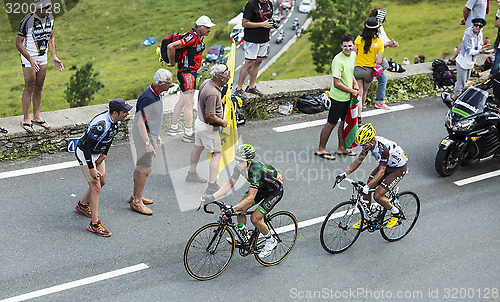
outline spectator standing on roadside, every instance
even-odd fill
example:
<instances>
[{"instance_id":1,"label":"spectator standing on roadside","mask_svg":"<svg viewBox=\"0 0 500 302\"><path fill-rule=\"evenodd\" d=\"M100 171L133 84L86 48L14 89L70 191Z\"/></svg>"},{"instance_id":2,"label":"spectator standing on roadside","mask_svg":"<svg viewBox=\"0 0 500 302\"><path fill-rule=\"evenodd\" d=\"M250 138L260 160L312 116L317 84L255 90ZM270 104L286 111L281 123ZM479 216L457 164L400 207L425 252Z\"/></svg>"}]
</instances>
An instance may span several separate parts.
<instances>
[{"instance_id":1,"label":"spectator standing on roadside","mask_svg":"<svg viewBox=\"0 0 500 302\"><path fill-rule=\"evenodd\" d=\"M463 9L463 19L460 20L460 25L465 25L465 29L472 27L472 19L478 16L485 18L487 5L488 0L468 0L465 5ZM456 65L456 59L459 54L461 50L462 44L461 44L456 48L454 49L454 53L452 57L448 61L448 65Z\"/></svg>"},{"instance_id":2,"label":"spectator standing on roadside","mask_svg":"<svg viewBox=\"0 0 500 302\"><path fill-rule=\"evenodd\" d=\"M202 152L206 149L212 156L209 165L209 176L208 185L206 191L207 194L212 194L219 190L219 186L216 182L219 165L222 153L221 139L219 133L219 127L227 127L227 121L223 119L223 109L221 99L222 92L222 87L226 85L231 77L228 66L224 64L217 64L212 67L211 72L212 78L204 81L200 87L198 101L198 116L195 122L195 145L190 157L190 167L186 178L186 182L194 182L203 183L207 181L198 176L196 169Z\"/></svg>"},{"instance_id":3,"label":"spectator standing on roadside","mask_svg":"<svg viewBox=\"0 0 500 302\"><path fill-rule=\"evenodd\" d=\"M358 95L359 87L354 76L354 64L356 59L356 55L353 51L354 46L353 37L349 34L342 36L341 43L342 52L336 55L332 61L332 72L333 80L330 92L331 104L327 121L320 134L320 141L317 149L315 155L328 160L334 160L336 157L327 151L326 146L330 136L339 119L341 120L338 130L338 147L336 153L338 155L344 155L355 156L356 154L346 149L345 142L342 135L345 121L350 105L350 100L352 95Z\"/></svg>"},{"instance_id":4,"label":"spectator standing on roadside","mask_svg":"<svg viewBox=\"0 0 500 302\"><path fill-rule=\"evenodd\" d=\"M163 120L163 105L161 93L167 91L172 85L172 75L169 70L162 69L158 69L154 76L153 82L139 97L136 104L136 111L133 122L132 130L132 134L137 155L136 167L133 174L134 184L134 189L132 197L130 199L130 208L139 213L147 215L152 215L153 211L144 204L153 204L153 201L142 196L143 192L148 176L152 169L152 158L156 156L156 147L162 146L162 140L160 136L160 131Z\"/></svg>"},{"instance_id":5,"label":"spectator standing on roadside","mask_svg":"<svg viewBox=\"0 0 500 302\"><path fill-rule=\"evenodd\" d=\"M410 65L410 62L407 57L404 57L403 62L402 60L402 65Z\"/></svg>"},{"instance_id":6,"label":"spectator standing on roadside","mask_svg":"<svg viewBox=\"0 0 500 302\"><path fill-rule=\"evenodd\" d=\"M192 129L194 100L194 95L196 83L197 71L200 69L203 58L203 52L205 48L203 41L203 37L209 35L211 28L216 25L207 16L203 15L195 21L195 27L179 40L172 43L167 46L167 52L170 63L166 66L175 66L175 56L176 50L181 50L181 58L177 65L178 68L177 77L180 84L181 93L174 109L171 126L168 132L169 135L176 135L182 133L182 130L178 124L183 107L184 109L184 117L185 127L184 134L182 138L183 142L194 143L194 134Z\"/></svg>"},{"instance_id":7,"label":"spectator standing on roadside","mask_svg":"<svg viewBox=\"0 0 500 302\"><path fill-rule=\"evenodd\" d=\"M83 197L76 206L75 209L92 219L87 230L103 237L109 237L111 234L102 224L98 217L98 213L99 197L101 189L106 184L105 175L105 159L114 138L122 121L126 119L132 107L122 99L118 98L109 102L109 110L99 114L91 120L84 135L79 140L75 149L75 155L80 164L82 172L89 186L86 191Z\"/></svg>"},{"instance_id":8,"label":"spectator standing on roadside","mask_svg":"<svg viewBox=\"0 0 500 302\"><path fill-rule=\"evenodd\" d=\"M243 14L242 25L244 28L244 42L243 46L245 51L245 61L243 66L240 70L237 88L234 95L244 97L243 85L247 76L250 75L249 84L246 88L245 92L261 96L263 94L256 87L256 80L260 65L266 54L269 46L270 36L270 31L273 26L272 18L273 12L273 3L269 0L250 0L246 5Z\"/></svg>"},{"instance_id":9,"label":"spectator standing on roadside","mask_svg":"<svg viewBox=\"0 0 500 302\"><path fill-rule=\"evenodd\" d=\"M23 120L21 123L22 128L29 133L36 132L32 124L36 124L46 129L52 128L40 115L40 108L42 96L42 92L47 69L47 49L50 50L53 61L58 71L63 71L64 68L61 60L57 57L55 39L53 34L54 18L51 12L52 4L50 0L35 0L36 11L25 16L21 22L16 40L16 46L21 55L21 61L25 85L22 97ZM33 119L30 119L29 109L33 102Z\"/></svg>"},{"instance_id":10,"label":"spectator standing on roadside","mask_svg":"<svg viewBox=\"0 0 500 302\"><path fill-rule=\"evenodd\" d=\"M354 43L354 50L357 54L356 58L356 62L354 70L354 75L357 81L359 87L362 100L359 104L359 118L358 120L361 125L361 116L362 108L366 106L366 99L368 90L373 80L373 67L382 63L384 48L382 40L378 37L380 24L376 17L369 17L369 19L365 22L363 32L360 36L357 37Z\"/></svg>"},{"instance_id":11,"label":"spectator standing on roadside","mask_svg":"<svg viewBox=\"0 0 500 302\"><path fill-rule=\"evenodd\" d=\"M486 24L486 20L481 16L471 19L473 26L465 30L462 42L462 47L456 60L457 76L457 80L454 87L454 94L451 98L455 99L460 94L466 83L469 79L471 75L471 71L474 66L478 54L483 53L491 53L491 50L487 50L490 45L483 45L483 36L482 29Z\"/></svg>"},{"instance_id":12,"label":"spectator standing on roadside","mask_svg":"<svg viewBox=\"0 0 500 302\"><path fill-rule=\"evenodd\" d=\"M375 100L375 107L388 110L391 109L385 104L385 100L387 81L387 77L385 73L385 69L389 68L389 64L386 59L387 58L383 58L382 66L384 69L379 77L377 77L378 84L377 89ZM399 46L399 43L393 40L388 38L384 28L383 23L386 22L386 17L387 11L379 8L374 8L371 12L369 16L372 17L376 17L380 25L379 30L379 36L383 43L385 48L393 47L394 48Z\"/></svg>"}]
</instances>

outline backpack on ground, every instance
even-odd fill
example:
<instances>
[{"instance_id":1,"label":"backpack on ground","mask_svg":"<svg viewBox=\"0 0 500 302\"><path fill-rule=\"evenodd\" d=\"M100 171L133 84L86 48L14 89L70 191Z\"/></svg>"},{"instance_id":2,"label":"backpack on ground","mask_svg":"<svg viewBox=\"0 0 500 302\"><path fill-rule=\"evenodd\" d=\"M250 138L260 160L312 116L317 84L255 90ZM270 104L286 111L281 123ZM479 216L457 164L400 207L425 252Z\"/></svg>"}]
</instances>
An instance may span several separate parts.
<instances>
[{"instance_id":1,"label":"backpack on ground","mask_svg":"<svg viewBox=\"0 0 500 302\"><path fill-rule=\"evenodd\" d=\"M455 75L451 72L447 65L445 61L440 59L435 59L432 63L434 81L437 86L441 88L444 88L444 86L451 86L455 84L456 79Z\"/></svg>"},{"instance_id":2,"label":"backpack on ground","mask_svg":"<svg viewBox=\"0 0 500 302\"><path fill-rule=\"evenodd\" d=\"M167 46L172 43L181 39L184 36L177 33L173 33L165 37L162 41L160 50L160 54L161 60L162 60L168 64L169 60L167 50ZM177 49L175 55L175 63L177 63L180 59L181 49Z\"/></svg>"},{"instance_id":3,"label":"backpack on ground","mask_svg":"<svg viewBox=\"0 0 500 302\"><path fill-rule=\"evenodd\" d=\"M406 71L401 65L395 62L391 61L388 62L389 68L388 66L387 70L393 72L402 73Z\"/></svg>"},{"instance_id":4,"label":"backpack on ground","mask_svg":"<svg viewBox=\"0 0 500 302\"><path fill-rule=\"evenodd\" d=\"M310 114L318 113L328 109L326 104L325 101L322 96L316 96L306 95L300 97L296 104L297 109L303 113Z\"/></svg>"}]
</instances>

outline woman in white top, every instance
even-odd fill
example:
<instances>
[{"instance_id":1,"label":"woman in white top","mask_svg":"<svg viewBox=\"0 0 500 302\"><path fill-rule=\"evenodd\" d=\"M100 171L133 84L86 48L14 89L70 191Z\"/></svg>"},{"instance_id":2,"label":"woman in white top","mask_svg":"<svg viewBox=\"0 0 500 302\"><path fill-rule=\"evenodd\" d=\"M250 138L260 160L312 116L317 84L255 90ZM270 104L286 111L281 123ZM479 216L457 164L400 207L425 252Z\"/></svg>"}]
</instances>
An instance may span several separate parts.
<instances>
[{"instance_id":1,"label":"woman in white top","mask_svg":"<svg viewBox=\"0 0 500 302\"><path fill-rule=\"evenodd\" d=\"M482 29L486 24L486 20L480 16L478 16L471 20L473 25L465 30L462 42L462 47L456 60L457 74L457 80L455 84L453 98L455 99L461 92L470 77L472 68L473 68L478 54L483 53L491 53L491 50L486 50L490 45L483 45L483 36Z\"/></svg>"}]
</instances>

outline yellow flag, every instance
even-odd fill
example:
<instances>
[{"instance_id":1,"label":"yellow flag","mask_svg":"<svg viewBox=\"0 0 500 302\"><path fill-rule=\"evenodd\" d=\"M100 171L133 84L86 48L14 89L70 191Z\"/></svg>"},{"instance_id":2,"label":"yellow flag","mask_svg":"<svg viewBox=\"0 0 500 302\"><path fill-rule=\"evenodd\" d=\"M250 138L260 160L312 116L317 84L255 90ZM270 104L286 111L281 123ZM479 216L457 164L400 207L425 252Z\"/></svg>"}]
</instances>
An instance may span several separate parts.
<instances>
[{"instance_id":1,"label":"yellow flag","mask_svg":"<svg viewBox=\"0 0 500 302\"><path fill-rule=\"evenodd\" d=\"M222 148L222 155L217 175L218 178L220 172L224 170L234 159L234 146L238 144L238 135L235 111L231 97L231 90L234 76L235 54L235 44L233 40L230 53L227 64L231 73L231 77L227 84L228 88L226 94L222 98L222 102L224 109L223 119L227 121L228 123L227 127L221 128L220 133ZM211 154L207 152L207 159L211 161Z\"/></svg>"}]
</instances>

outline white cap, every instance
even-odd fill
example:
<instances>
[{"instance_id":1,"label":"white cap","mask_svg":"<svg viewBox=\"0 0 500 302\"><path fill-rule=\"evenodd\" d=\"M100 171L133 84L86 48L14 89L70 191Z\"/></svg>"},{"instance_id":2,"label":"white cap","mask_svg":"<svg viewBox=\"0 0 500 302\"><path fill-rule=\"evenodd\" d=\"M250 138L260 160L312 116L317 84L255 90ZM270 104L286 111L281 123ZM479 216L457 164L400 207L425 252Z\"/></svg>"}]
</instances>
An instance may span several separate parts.
<instances>
[{"instance_id":1,"label":"white cap","mask_svg":"<svg viewBox=\"0 0 500 302\"><path fill-rule=\"evenodd\" d=\"M207 16L204 15L197 19L195 24L198 26L202 26L211 27L215 26L217 24L212 23L211 19Z\"/></svg>"},{"instance_id":2,"label":"white cap","mask_svg":"<svg viewBox=\"0 0 500 302\"><path fill-rule=\"evenodd\" d=\"M51 0L36 0L34 1L35 3L36 9L41 9L45 8L49 6L52 6L52 4Z\"/></svg>"}]
</instances>

